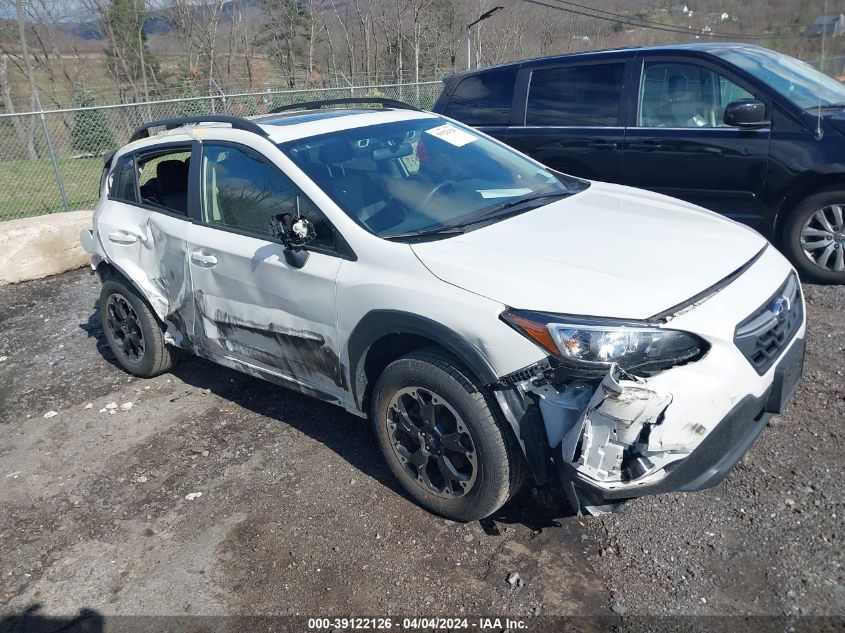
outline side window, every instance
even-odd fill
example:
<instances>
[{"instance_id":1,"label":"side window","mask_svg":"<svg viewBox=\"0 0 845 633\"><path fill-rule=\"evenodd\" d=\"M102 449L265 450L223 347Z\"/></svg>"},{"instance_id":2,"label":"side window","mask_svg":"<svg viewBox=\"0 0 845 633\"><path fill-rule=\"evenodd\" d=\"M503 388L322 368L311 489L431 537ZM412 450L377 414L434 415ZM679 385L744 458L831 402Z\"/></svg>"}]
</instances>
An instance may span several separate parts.
<instances>
[{"instance_id":1,"label":"side window","mask_svg":"<svg viewBox=\"0 0 845 633\"><path fill-rule=\"evenodd\" d=\"M139 190L142 203L149 204L180 215L187 215L188 199L189 165L191 153L189 147L184 148L169 148L163 151L155 151L138 156Z\"/></svg>"},{"instance_id":2,"label":"side window","mask_svg":"<svg viewBox=\"0 0 845 633\"><path fill-rule=\"evenodd\" d=\"M129 155L122 158L112 177L112 181L110 191L110 196L115 199L131 203L137 203L136 196L136 169L133 155Z\"/></svg>"},{"instance_id":3,"label":"side window","mask_svg":"<svg viewBox=\"0 0 845 633\"><path fill-rule=\"evenodd\" d=\"M532 71L526 110L526 125L612 127L619 126L625 63L613 63L566 67Z\"/></svg>"},{"instance_id":4,"label":"side window","mask_svg":"<svg viewBox=\"0 0 845 633\"><path fill-rule=\"evenodd\" d=\"M639 102L638 125L642 127L661 127L684 128L716 127L724 126L723 120L725 107L734 100L754 98L749 92L712 70L695 64L683 63L646 63L640 89Z\"/></svg>"},{"instance_id":5,"label":"side window","mask_svg":"<svg viewBox=\"0 0 845 633\"><path fill-rule=\"evenodd\" d=\"M516 69L504 71L489 72L468 77L461 81L452 95L445 109L444 114L472 126L507 126L509 122L516 73Z\"/></svg>"},{"instance_id":6,"label":"side window","mask_svg":"<svg viewBox=\"0 0 845 633\"><path fill-rule=\"evenodd\" d=\"M334 231L317 207L277 168L256 154L233 147L204 144L202 158L202 206L203 220L207 223L220 225L270 235L270 223L274 216L286 213L296 213L298 201L300 215L309 219L315 227L317 238L309 245L336 251Z\"/></svg>"}]
</instances>

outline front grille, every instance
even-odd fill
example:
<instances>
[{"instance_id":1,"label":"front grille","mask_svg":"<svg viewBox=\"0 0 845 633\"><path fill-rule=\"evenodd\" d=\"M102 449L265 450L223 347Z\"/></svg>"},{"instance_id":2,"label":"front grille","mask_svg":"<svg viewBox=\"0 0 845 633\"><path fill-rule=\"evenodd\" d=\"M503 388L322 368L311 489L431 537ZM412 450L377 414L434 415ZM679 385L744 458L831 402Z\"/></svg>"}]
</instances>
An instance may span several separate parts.
<instances>
[{"instance_id":1,"label":"front grille","mask_svg":"<svg viewBox=\"0 0 845 633\"><path fill-rule=\"evenodd\" d=\"M736 327L734 339L736 345L760 375L764 374L771 367L793 338L801 325L804 311L799 282L796 275L792 273L776 293L764 304Z\"/></svg>"}]
</instances>

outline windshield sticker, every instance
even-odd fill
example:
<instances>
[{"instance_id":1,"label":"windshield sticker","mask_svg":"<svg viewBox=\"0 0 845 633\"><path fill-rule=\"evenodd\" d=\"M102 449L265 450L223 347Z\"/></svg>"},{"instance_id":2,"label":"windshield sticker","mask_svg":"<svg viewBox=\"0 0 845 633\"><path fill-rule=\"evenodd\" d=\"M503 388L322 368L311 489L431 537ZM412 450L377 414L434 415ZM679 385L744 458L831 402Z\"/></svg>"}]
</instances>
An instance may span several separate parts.
<instances>
[{"instance_id":1,"label":"windshield sticker","mask_svg":"<svg viewBox=\"0 0 845 633\"><path fill-rule=\"evenodd\" d=\"M515 188L511 189L496 189L476 190L481 195L483 199L514 197L523 196L532 193L532 190L528 188Z\"/></svg>"},{"instance_id":2,"label":"windshield sticker","mask_svg":"<svg viewBox=\"0 0 845 633\"><path fill-rule=\"evenodd\" d=\"M477 137L448 123L425 131L426 132L451 144L457 147L461 147L477 140Z\"/></svg>"}]
</instances>

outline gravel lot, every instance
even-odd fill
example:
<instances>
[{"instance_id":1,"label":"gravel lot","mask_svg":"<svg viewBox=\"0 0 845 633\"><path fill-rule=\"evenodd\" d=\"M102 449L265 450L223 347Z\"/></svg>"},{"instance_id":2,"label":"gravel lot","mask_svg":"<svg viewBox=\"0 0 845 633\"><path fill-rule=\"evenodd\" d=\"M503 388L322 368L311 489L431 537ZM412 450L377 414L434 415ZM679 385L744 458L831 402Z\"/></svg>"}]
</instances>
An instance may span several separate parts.
<instances>
[{"instance_id":1,"label":"gravel lot","mask_svg":"<svg viewBox=\"0 0 845 633\"><path fill-rule=\"evenodd\" d=\"M807 287L810 322L805 380L788 412L775 420L725 483L707 492L636 500L623 513L599 518L572 517L554 489L526 489L493 520L461 526L427 514L402 496L379 457L367 423L338 409L195 358L186 358L172 373L149 380L134 379L118 368L108 352L94 308L100 282L82 270L44 280L0 288L0 563L0 616L19 612L38 602L46 613L70 615L85 607L106 614L498 615L567 614L845 615L845 480L845 288ZM515 570L522 580L511 587L504 579Z\"/></svg>"}]
</instances>

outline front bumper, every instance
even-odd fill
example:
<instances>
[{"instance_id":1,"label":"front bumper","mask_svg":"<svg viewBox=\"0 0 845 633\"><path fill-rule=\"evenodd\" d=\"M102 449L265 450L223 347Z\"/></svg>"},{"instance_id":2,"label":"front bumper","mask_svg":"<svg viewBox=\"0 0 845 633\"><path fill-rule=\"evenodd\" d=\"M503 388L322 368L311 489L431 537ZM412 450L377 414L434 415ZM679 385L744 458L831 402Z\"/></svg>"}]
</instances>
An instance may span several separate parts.
<instances>
[{"instance_id":1,"label":"front bumper","mask_svg":"<svg viewBox=\"0 0 845 633\"><path fill-rule=\"evenodd\" d=\"M570 494L574 492L581 507L610 505L642 496L672 492L692 492L712 487L723 481L749 449L765 427L772 415L782 412L791 400L802 378L805 343L803 339L797 339L780 361L775 371L773 385L760 397L746 396L730 411L688 456L665 467L666 475L658 481L637 487L626 487L616 490L598 486L580 473L569 463L560 463L558 467L562 482Z\"/></svg>"}]
</instances>

